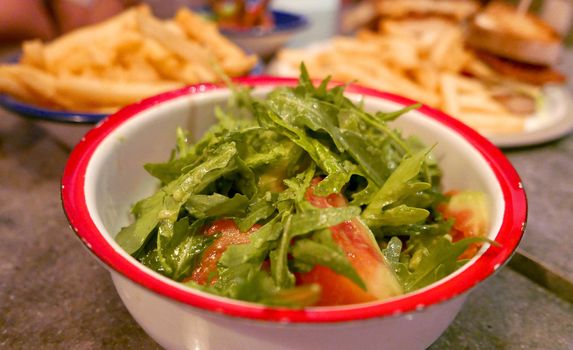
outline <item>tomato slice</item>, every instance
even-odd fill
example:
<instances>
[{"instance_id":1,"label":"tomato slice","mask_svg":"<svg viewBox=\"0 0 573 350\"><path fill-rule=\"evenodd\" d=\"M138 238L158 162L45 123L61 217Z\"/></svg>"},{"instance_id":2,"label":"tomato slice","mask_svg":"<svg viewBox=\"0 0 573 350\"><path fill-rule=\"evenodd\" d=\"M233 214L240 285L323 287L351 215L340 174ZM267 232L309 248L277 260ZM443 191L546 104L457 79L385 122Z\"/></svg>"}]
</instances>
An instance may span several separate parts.
<instances>
[{"instance_id":1,"label":"tomato slice","mask_svg":"<svg viewBox=\"0 0 573 350\"><path fill-rule=\"evenodd\" d=\"M402 294L402 289L395 276L386 263L377 243L369 229L359 218L343 222L330 228L333 240L340 246L367 287L365 291L347 278L323 266L315 266L310 272L298 274L299 284L312 283L318 283L322 288L322 295L317 305L340 305L364 302L379 299L383 299ZM342 194L332 194L326 197L316 196L313 188L320 182L320 178L315 178L311 186L306 193L306 199L314 206L320 208L347 206L347 202Z\"/></svg>"},{"instance_id":2,"label":"tomato slice","mask_svg":"<svg viewBox=\"0 0 573 350\"><path fill-rule=\"evenodd\" d=\"M316 265L312 270L306 273L296 273L297 283L299 285L315 283L321 285L321 295L315 306L323 306L344 305L368 302L378 300L375 296L367 292L362 289L352 281L344 276L338 274L330 269L320 265Z\"/></svg>"},{"instance_id":3,"label":"tomato slice","mask_svg":"<svg viewBox=\"0 0 573 350\"><path fill-rule=\"evenodd\" d=\"M193 271L190 277L184 281L192 280L201 285L210 284L214 284L217 280L217 263L226 249L231 245L240 244L244 244L249 242L251 233L258 229L261 225L255 225L246 232L241 232L233 219L221 219L213 222L210 226L205 228L203 234L209 236L220 234L218 238L204 251L200 261Z\"/></svg>"},{"instance_id":4,"label":"tomato slice","mask_svg":"<svg viewBox=\"0 0 573 350\"><path fill-rule=\"evenodd\" d=\"M486 198L482 192L472 191L452 191L447 194L450 195L450 201L439 206L438 209L446 219L454 219L454 223L451 233L453 242L470 237L483 237L487 235L487 231L489 224L489 210ZM473 257L481 247L481 243L474 243L469 246L458 259L469 259Z\"/></svg>"}]
</instances>

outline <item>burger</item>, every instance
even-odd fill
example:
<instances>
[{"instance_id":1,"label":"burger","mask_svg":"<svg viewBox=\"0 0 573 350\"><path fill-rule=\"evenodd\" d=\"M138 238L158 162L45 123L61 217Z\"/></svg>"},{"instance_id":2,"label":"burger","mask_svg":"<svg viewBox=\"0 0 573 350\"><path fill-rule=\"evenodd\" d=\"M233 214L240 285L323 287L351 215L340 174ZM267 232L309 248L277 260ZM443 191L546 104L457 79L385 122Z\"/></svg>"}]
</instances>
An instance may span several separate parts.
<instances>
[{"instance_id":1,"label":"burger","mask_svg":"<svg viewBox=\"0 0 573 350\"><path fill-rule=\"evenodd\" d=\"M466 42L468 47L472 48L479 59L502 76L522 82L535 85L542 85L550 83L561 83L565 82L565 76L553 68L558 63L563 50L562 39L551 26L532 13L525 12L521 13L515 6L499 2L491 2L468 23Z\"/></svg>"}]
</instances>

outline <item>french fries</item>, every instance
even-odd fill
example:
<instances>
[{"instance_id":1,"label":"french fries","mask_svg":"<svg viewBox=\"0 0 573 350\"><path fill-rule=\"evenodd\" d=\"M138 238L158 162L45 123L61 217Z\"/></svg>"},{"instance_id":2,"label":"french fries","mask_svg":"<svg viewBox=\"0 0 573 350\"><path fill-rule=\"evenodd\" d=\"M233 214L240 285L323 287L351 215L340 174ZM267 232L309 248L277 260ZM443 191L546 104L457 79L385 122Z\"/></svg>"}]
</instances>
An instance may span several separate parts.
<instances>
[{"instance_id":1,"label":"french fries","mask_svg":"<svg viewBox=\"0 0 573 350\"><path fill-rule=\"evenodd\" d=\"M139 6L130 9L104 22L77 30L46 44L36 39L23 44L21 57L17 64L0 65L0 93L5 93L25 102L57 109L84 112L113 111L123 106L153 95L189 84L219 80L223 74L233 77L247 74L257 63L257 57L248 54L220 34L216 25L186 9L181 9L173 20L161 20L154 17L147 6Z\"/></svg>"},{"instance_id":2,"label":"french fries","mask_svg":"<svg viewBox=\"0 0 573 350\"><path fill-rule=\"evenodd\" d=\"M394 20L385 18L379 25L379 32L360 31L353 37L336 37L327 44L315 49L283 49L278 55L274 65L283 65L282 71L273 71L277 74L290 74L295 72L301 61L304 61L311 76L321 78L331 75L333 79L345 82L355 82L371 87L403 95L444 111L482 132L490 133L512 133L522 131L526 118L511 111L496 98L495 90L502 84L506 90L526 92L527 96L535 96L541 93L538 88L530 86L521 86L517 89L508 82L503 80L465 48L463 32L459 24L440 18L423 18Z\"/></svg>"}]
</instances>

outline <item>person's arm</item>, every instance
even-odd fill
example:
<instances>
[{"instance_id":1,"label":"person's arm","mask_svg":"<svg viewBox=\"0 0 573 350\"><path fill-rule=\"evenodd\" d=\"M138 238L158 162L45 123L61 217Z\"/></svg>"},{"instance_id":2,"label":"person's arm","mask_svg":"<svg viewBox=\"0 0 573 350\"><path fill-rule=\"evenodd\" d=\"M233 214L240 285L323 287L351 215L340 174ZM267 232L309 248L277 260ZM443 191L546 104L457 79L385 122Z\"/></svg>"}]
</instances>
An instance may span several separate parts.
<instances>
[{"instance_id":1,"label":"person's arm","mask_svg":"<svg viewBox=\"0 0 573 350\"><path fill-rule=\"evenodd\" d=\"M0 14L0 42L15 41L32 38L49 39L54 37L56 33L56 28L43 1L39 0L2 0Z\"/></svg>"}]
</instances>

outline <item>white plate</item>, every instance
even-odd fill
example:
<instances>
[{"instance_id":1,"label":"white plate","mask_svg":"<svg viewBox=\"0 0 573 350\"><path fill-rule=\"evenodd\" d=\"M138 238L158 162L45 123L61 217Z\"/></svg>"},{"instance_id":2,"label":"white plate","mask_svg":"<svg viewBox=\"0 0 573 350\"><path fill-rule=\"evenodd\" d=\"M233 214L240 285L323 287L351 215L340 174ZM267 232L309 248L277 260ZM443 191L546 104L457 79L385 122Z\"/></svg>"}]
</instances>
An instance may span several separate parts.
<instances>
[{"instance_id":1,"label":"white plate","mask_svg":"<svg viewBox=\"0 0 573 350\"><path fill-rule=\"evenodd\" d=\"M565 85L551 85L543 88L543 100L536 113L527 118L523 131L509 134L501 134L481 133L498 147L507 148L530 146L547 142L558 139L572 132L573 132L573 105L571 93ZM288 63L276 59L267 66L267 73L279 76L298 76L298 68L292 66ZM330 45L328 41L312 44L305 48L306 53L310 56L318 53L326 48Z\"/></svg>"},{"instance_id":2,"label":"white plate","mask_svg":"<svg viewBox=\"0 0 573 350\"><path fill-rule=\"evenodd\" d=\"M537 112L533 115L527 118L524 130L520 132L511 134L484 134L487 138L499 147L503 147L507 148L534 145L551 141L562 137L573 131L573 104L571 100L571 95L566 86L546 86L543 90L544 99Z\"/></svg>"}]
</instances>

